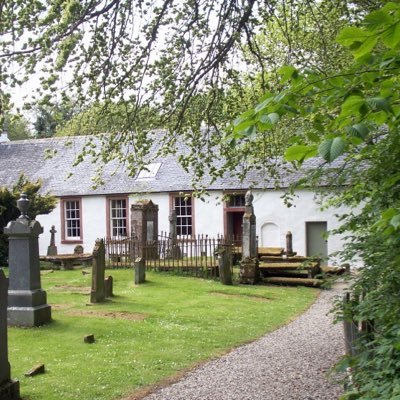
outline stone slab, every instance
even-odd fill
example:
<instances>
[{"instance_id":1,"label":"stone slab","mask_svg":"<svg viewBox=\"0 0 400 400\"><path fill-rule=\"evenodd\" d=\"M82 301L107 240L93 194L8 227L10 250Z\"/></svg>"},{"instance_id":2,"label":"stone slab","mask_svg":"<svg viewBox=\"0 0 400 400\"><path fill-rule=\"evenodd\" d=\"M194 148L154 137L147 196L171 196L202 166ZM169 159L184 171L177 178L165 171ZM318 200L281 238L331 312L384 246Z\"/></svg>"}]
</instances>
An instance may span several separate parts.
<instances>
[{"instance_id":1,"label":"stone slab","mask_svg":"<svg viewBox=\"0 0 400 400\"><path fill-rule=\"evenodd\" d=\"M9 326L13 326L30 327L39 326L51 322L51 306L46 304L41 306L31 307L8 307L7 312L7 320Z\"/></svg>"},{"instance_id":2,"label":"stone slab","mask_svg":"<svg viewBox=\"0 0 400 400\"><path fill-rule=\"evenodd\" d=\"M11 380L9 381L3 382L0 386L0 400L20 400L20 388L19 383L20 382Z\"/></svg>"}]
</instances>

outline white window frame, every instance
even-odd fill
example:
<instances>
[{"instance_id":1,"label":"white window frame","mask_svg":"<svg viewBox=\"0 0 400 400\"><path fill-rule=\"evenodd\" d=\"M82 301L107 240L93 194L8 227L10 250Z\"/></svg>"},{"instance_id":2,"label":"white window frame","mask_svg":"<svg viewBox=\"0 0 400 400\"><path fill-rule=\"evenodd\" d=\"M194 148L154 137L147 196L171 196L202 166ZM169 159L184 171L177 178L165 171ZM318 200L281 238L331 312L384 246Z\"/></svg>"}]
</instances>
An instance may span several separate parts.
<instances>
[{"instance_id":1,"label":"white window frame","mask_svg":"<svg viewBox=\"0 0 400 400\"><path fill-rule=\"evenodd\" d=\"M82 241L82 216L81 203L80 199L64 199L63 202L64 224L64 241Z\"/></svg>"},{"instance_id":2,"label":"white window frame","mask_svg":"<svg viewBox=\"0 0 400 400\"><path fill-rule=\"evenodd\" d=\"M193 196L173 196L173 209L175 210L177 219L176 227L177 231L177 238L189 238L193 237L194 233L194 226L193 203Z\"/></svg>"},{"instance_id":3,"label":"white window frame","mask_svg":"<svg viewBox=\"0 0 400 400\"><path fill-rule=\"evenodd\" d=\"M128 200L125 198L108 198L109 206L109 233L112 238L123 238L127 237L128 229L128 209L127 211Z\"/></svg>"}]
</instances>

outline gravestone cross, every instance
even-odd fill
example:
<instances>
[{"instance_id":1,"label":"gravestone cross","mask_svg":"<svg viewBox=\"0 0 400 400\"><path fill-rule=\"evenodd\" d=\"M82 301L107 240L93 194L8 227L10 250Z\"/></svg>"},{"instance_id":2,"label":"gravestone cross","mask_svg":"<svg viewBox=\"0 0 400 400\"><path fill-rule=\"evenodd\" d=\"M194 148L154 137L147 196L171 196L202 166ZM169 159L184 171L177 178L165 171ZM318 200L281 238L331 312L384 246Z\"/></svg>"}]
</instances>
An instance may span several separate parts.
<instances>
[{"instance_id":1,"label":"gravestone cross","mask_svg":"<svg viewBox=\"0 0 400 400\"><path fill-rule=\"evenodd\" d=\"M54 225L53 224L50 231L49 231L51 234L50 245L48 246L47 253L48 256L53 256L57 255L58 251L57 252L57 247L55 244L55 233L57 232Z\"/></svg>"},{"instance_id":2,"label":"gravestone cross","mask_svg":"<svg viewBox=\"0 0 400 400\"><path fill-rule=\"evenodd\" d=\"M97 303L105 301L105 248L103 239L97 239L95 245L93 252L92 271L92 283L90 297L90 303Z\"/></svg>"},{"instance_id":3,"label":"gravestone cross","mask_svg":"<svg viewBox=\"0 0 400 400\"><path fill-rule=\"evenodd\" d=\"M4 233L8 236L9 242L9 278L8 301L8 324L12 326L23 326L30 327L42 325L51 321L51 307L46 303L47 299L47 293L41 288L39 250L38 237L44 231L38 221L28 219L27 213L30 202L24 192L17 202L17 206L21 212L20 217L15 221L11 221L4 229Z\"/></svg>"},{"instance_id":4,"label":"gravestone cross","mask_svg":"<svg viewBox=\"0 0 400 400\"><path fill-rule=\"evenodd\" d=\"M0 270L0 399L9 400L16 400L20 398L19 393L19 382L11 380L10 375L10 365L8 359L8 349L7 326L7 300L8 280L5 276L3 270Z\"/></svg>"},{"instance_id":5,"label":"gravestone cross","mask_svg":"<svg viewBox=\"0 0 400 400\"><path fill-rule=\"evenodd\" d=\"M242 259L240 269L240 282L253 284L257 281L259 277L257 248L256 225L256 217L254 213L253 201L254 197L251 191L247 190L245 197L245 211L243 217L242 251Z\"/></svg>"}]
</instances>

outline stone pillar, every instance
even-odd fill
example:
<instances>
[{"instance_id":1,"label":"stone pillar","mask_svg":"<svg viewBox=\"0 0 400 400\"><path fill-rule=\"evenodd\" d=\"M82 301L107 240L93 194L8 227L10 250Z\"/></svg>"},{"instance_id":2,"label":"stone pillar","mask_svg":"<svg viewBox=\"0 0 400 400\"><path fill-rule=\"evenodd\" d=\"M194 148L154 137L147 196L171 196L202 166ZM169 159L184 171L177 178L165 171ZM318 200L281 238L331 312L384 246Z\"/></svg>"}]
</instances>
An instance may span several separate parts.
<instances>
[{"instance_id":1,"label":"stone pillar","mask_svg":"<svg viewBox=\"0 0 400 400\"><path fill-rule=\"evenodd\" d=\"M250 284L254 284L258 281L259 277L256 230L256 219L252 202L253 202L253 196L250 190L248 190L245 196L245 211L243 217L242 253L242 258L240 270L240 283Z\"/></svg>"},{"instance_id":2,"label":"stone pillar","mask_svg":"<svg viewBox=\"0 0 400 400\"><path fill-rule=\"evenodd\" d=\"M30 221L27 216L27 212L29 205L29 201L24 193L17 202L17 205L21 212L21 216L15 221L11 221L4 230L9 240L9 279L8 302L8 324L14 326L23 326L30 327L42 325L51 321L51 307L46 303L47 299L46 292L41 289L38 236L43 233L43 229L37 220Z\"/></svg>"},{"instance_id":3,"label":"stone pillar","mask_svg":"<svg viewBox=\"0 0 400 400\"><path fill-rule=\"evenodd\" d=\"M9 400L15 400L20 399L19 392L19 381L11 381L10 365L8 359L8 349L7 326L7 300L8 280L5 276L3 270L0 270L0 399Z\"/></svg>"},{"instance_id":4,"label":"stone pillar","mask_svg":"<svg viewBox=\"0 0 400 400\"><path fill-rule=\"evenodd\" d=\"M292 234L289 230L286 235L286 255L289 257L295 255L295 254L293 251L292 238Z\"/></svg>"},{"instance_id":5,"label":"stone pillar","mask_svg":"<svg viewBox=\"0 0 400 400\"><path fill-rule=\"evenodd\" d=\"M136 258L134 265L135 277L135 284L137 285L145 282L145 264L144 259L139 257L140 258Z\"/></svg>"},{"instance_id":6,"label":"stone pillar","mask_svg":"<svg viewBox=\"0 0 400 400\"><path fill-rule=\"evenodd\" d=\"M95 245L93 252L92 271L92 283L90 297L90 302L93 303L103 302L105 299L105 248L103 239L97 239Z\"/></svg>"},{"instance_id":7,"label":"stone pillar","mask_svg":"<svg viewBox=\"0 0 400 400\"><path fill-rule=\"evenodd\" d=\"M182 254L181 249L178 244L177 235L177 220L176 211L172 210L169 216L170 228L170 233L169 231L170 238L169 249L168 247L166 257L172 259L178 259L182 257Z\"/></svg>"},{"instance_id":8,"label":"stone pillar","mask_svg":"<svg viewBox=\"0 0 400 400\"><path fill-rule=\"evenodd\" d=\"M150 200L142 200L131 206L131 223L132 235L130 235L139 241L138 257L144 257L147 259L154 259L158 258L158 250L157 246L158 238L158 205L156 205Z\"/></svg>"},{"instance_id":9,"label":"stone pillar","mask_svg":"<svg viewBox=\"0 0 400 400\"><path fill-rule=\"evenodd\" d=\"M50 244L48 247L47 252L47 256L54 256L58 254L57 247L55 244L55 234L57 231L56 232L54 224L51 228L50 232L51 234Z\"/></svg>"}]
</instances>

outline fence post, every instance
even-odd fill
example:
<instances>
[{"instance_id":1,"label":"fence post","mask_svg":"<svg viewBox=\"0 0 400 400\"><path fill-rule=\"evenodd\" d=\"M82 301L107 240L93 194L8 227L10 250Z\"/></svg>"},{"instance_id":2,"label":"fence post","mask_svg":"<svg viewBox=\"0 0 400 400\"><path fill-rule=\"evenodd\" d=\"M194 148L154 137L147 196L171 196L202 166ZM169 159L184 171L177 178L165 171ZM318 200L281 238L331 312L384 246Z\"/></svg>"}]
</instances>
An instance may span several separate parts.
<instances>
[{"instance_id":1,"label":"fence post","mask_svg":"<svg viewBox=\"0 0 400 400\"><path fill-rule=\"evenodd\" d=\"M346 355L350 356L354 356L356 354L356 350L355 343L359 336L359 332L357 323L354 320L352 315L350 320L344 318L343 325L344 331L345 347ZM345 309L347 304L350 302L350 293L345 293L343 297L343 305Z\"/></svg>"}]
</instances>

